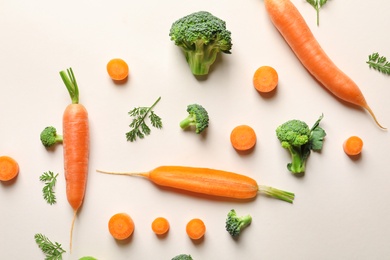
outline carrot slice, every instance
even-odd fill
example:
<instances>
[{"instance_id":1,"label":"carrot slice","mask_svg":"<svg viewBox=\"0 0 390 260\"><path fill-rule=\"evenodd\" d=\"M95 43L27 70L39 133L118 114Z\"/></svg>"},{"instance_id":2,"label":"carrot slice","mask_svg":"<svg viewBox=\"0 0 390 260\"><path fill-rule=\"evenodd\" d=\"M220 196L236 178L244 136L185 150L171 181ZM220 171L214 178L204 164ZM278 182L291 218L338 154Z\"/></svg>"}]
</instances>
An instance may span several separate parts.
<instances>
[{"instance_id":1,"label":"carrot slice","mask_svg":"<svg viewBox=\"0 0 390 260\"><path fill-rule=\"evenodd\" d=\"M234 128L231 133L230 138L231 143L234 148L239 151L247 151L251 149L255 146L257 140L255 131L250 126L246 125L239 125Z\"/></svg>"},{"instance_id":2,"label":"carrot slice","mask_svg":"<svg viewBox=\"0 0 390 260\"><path fill-rule=\"evenodd\" d=\"M17 162L12 158L8 156L1 156L0 159L0 181L9 181L13 179L18 175L19 171L19 166Z\"/></svg>"},{"instance_id":3,"label":"carrot slice","mask_svg":"<svg viewBox=\"0 0 390 260\"><path fill-rule=\"evenodd\" d=\"M359 154L362 152L363 146L363 141L360 137L356 136L351 136L344 141L343 145L343 149L346 154L350 156L354 156Z\"/></svg>"},{"instance_id":4,"label":"carrot slice","mask_svg":"<svg viewBox=\"0 0 390 260\"><path fill-rule=\"evenodd\" d=\"M111 79L118 81L123 80L128 77L129 71L128 65L127 64L124 60L117 58L110 60L107 65L107 71Z\"/></svg>"},{"instance_id":5,"label":"carrot slice","mask_svg":"<svg viewBox=\"0 0 390 260\"><path fill-rule=\"evenodd\" d=\"M151 227L153 231L156 235L162 235L166 234L169 230L170 229L170 225L167 219L163 217L157 217L152 223Z\"/></svg>"},{"instance_id":6,"label":"carrot slice","mask_svg":"<svg viewBox=\"0 0 390 260\"><path fill-rule=\"evenodd\" d=\"M203 237L206 231L206 227L204 223L201 219L197 218L194 218L189 221L186 226L186 232L189 237L194 240L197 240Z\"/></svg>"},{"instance_id":7,"label":"carrot slice","mask_svg":"<svg viewBox=\"0 0 390 260\"><path fill-rule=\"evenodd\" d=\"M268 93L272 91L277 88L278 82L278 74L276 70L273 67L269 66L262 66L257 69L254 74L253 79L253 84L256 90L262 93Z\"/></svg>"},{"instance_id":8,"label":"carrot slice","mask_svg":"<svg viewBox=\"0 0 390 260\"><path fill-rule=\"evenodd\" d=\"M132 235L133 232L135 227L134 223L132 219L128 214L124 213L118 213L113 215L110 219L108 224L108 228L110 233L115 239L120 240L124 240L128 238Z\"/></svg>"}]
</instances>

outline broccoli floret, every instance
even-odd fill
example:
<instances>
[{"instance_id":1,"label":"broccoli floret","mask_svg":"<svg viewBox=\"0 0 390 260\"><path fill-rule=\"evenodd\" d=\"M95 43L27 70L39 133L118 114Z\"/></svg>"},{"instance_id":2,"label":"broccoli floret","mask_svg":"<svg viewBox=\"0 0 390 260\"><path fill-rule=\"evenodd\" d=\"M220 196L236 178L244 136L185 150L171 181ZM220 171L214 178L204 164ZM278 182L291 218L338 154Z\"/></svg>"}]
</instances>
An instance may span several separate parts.
<instances>
[{"instance_id":1,"label":"broccoli floret","mask_svg":"<svg viewBox=\"0 0 390 260\"><path fill-rule=\"evenodd\" d=\"M324 137L326 136L326 132L318 125L324 116L322 114L311 129L305 122L296 119L288 121L277 127L276 132L277 137L280 142L282 147L286 149L290 152L292 158L292 162L287 164L288 170L294 174L301 174L305 172L306 162L309 156L311 151L318 151L322 149Z\"/></svg>"},{"instance_id":2,"label":"broccoli floret","mask_svg":"<svg viewBox=\"0 0 390 260\"><path fill-rule=\"evenodd\" d=\"M52 126L48 126L42 131L40 135L40 139L42 143L45 147L49 147L52 146L57 143L61 143L63 141L63 137L62 135L58 135L57 132L56 128Z\"/></svg>"},{"instance_id":3,"label":"broccoli floret","mask_svg":"<svg viewBox=\"0 0 390 260\"><path fill-rule=\"evenodd\" d=\"M225 228L232 237L238 237L243 229L248 226L251 222L253 218L249 215L243 216L238 216L235 210L233 209L229 211L227 215Z\"/></svg>"},{"instance_id":4,"label":"broccoli floret","mask_svg":"<svg viewBox=\"0 0 390 260\"><path fill-rule=\"evenodd\" d=\"M215 62L218 53L221 52L229 54L232 46L231 36L231 32L226 29L226 22L214 16L210 13L205 11L199 11L180 18L172 24L169 35L172 41L183 50L187 61L193 74L196 75L208 75L210 66Z\"/></svg>"},{"instance_id":5,"label":"broccoli floret","mask_svg":"<svg viewBox=\"0 0 390 260\"><path fill-rule=\"evenodd\" d=\"M192 260L194 259L190 256L192 255L183 254L179 254L181 255L178 255L171 259L172 260Z\"/></svg>"},{"instance_id":6,"label":"broccoli floret","mask_svg":"<svg viewBox=\"0 0 390 260\"><path fill-rule=\"evenodd\" d=\"M187 106L187 108L188 116L180 122L180 126L183 130L184 129L190 126L195 126L195 131L198 135L199 134L205 130L208 126L209 122L209 118L207 110L205 108L198 104L191 104Z\"/></svg>"}]
</instances>

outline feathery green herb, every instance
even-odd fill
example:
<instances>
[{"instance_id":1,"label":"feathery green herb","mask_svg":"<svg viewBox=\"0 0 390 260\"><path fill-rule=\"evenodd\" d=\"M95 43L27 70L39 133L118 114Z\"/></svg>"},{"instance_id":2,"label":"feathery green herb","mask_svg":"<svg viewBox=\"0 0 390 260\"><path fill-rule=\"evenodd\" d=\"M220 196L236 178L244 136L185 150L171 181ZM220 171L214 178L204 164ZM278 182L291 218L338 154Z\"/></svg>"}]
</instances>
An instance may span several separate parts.
<instances>
[{"instance_id":1,"label":"feathery green herb","mask_svg":"<svg viewBox=\"0 0 390 260\"><path fill-rule=\"evenodd\" d=\"M54 175L54 173L50 171L46 172L45 172L39 177L40 181L44 182L46 184L45 185L42 190L44 199L51 205L56 203L56 197L55 195L54 188L56 184L58 174Z\"/></svg>"},{"instance_id":2,"label":"feathery green herb","mask_svg":"<svg viewBox=\"0 0 390 260\"><path fill-rule=\"evenodd\" d=\"M380 56L378 52L372 53L374 54L369 55L369 60L365 63L369 64L369 67L374 69L385 74L386 74L390 75L390 63L385 56Z\"/></svg>"},{"instance_id":3,"label":"feathery green herb","mask_svg":"<svg viewBox=\"0 0 390 260\"><path fill-rule=\"evenodd\" d=\"M319 26L319 12L321 7L327 3L327 0L306 0L308 3L314 7L316 11L317 21L317 26Z\"/></svg>"},{"instance_id":4,"label":"feathery green herb","mask_svg":"<svg viewBox=\"0 0 390 260\"><path fill-rule=\"evenodd\" d=\"M133 109L128 113L133 119L129 126L131 129L126 135L127 141L133 142L138 138L142 139L146 136L150 134L151 130L145 121L148 117L149 118L151 125L156 128L161 129L162 127L162 121L160 117L156 115L153 109L158 102L160 101L161 97L159 97L152 106L148 107L138 107Z\"/></svg>"},{"instance_id":5,"label":"feathery green herb","mask_svg":"<svg viewBox=\"0 0 390 260\"><path fill-rule=\"evenodd\" d=\"M50 241L47 237L41 234L35 234L34 238L39 247L45 255L46 255L45 260L62 260L62 254L66 252L61 246L59 243Z\"/></svg>"}]
</instances>

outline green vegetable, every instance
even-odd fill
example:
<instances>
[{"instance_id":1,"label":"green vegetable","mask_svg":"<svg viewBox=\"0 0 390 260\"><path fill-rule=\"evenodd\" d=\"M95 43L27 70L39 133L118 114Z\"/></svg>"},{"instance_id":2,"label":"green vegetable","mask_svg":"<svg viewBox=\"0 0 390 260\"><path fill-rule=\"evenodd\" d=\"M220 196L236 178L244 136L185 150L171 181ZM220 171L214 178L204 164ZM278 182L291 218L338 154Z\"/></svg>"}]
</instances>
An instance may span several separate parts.
<instances>
[{"instance_id":1,"label":"green vegetable","mask_svg":"<svg viewBox=\"0 0 390 260\"><path fill-rule=\"evenodd\" d=\"M319 12L321 7L327 3L327 0L305 0L314 7L316 11L317 19L317 26L319 26Z\"/></svg>"},{"instance_id":2,"label":"green vegetable","mask_svg":"<svg viewBox=\"0 0 390 260\"><path fill-rule=\"evenodd\" d=\"M292 120L288 121L281 125L277 127L276 132L277 137L281 143L281 146L286 149L290 152L292 158L292 162L287 164L288 170L295 174L305 173L306 162L309 156L311 151L318 151L322 149L324 137L326 136L326 132L318 125L324 116L322 114L310 130L308 126L305 122L298 120Z\"/></svg>"},{"instance_id":3,"label":"green vegetable","mask_svg":"<svg viewBox=\"0 0 390 260\"><path fill-rule=\"evenodd\" d=\"M61 246L59 243L50 241L47 237L41 234L35 234L34 238L39 247L45 255L46 255L45 260L62 260L62 254L66 252Z\"/></svg>"},{"instance_id":4,"label":"green vegetable","mask_svg":"<svg viewBox=\"0 0 390 260\"><path fill-rule=\"evenodd\" d=\"M40 135L40 139L42 143L45 147L50 147L57 143L62 143L63 139L63 137L62 135L58 135L57 132L56 128L52 126L48 126L42 131Z\"/></svg>"},{"instance_id":5,"label":"green vegetable","mask_svg":"<svg viewBox=\"0 0 390 260\"><path fill-rule=\"evenodd\" d=\"M385 74L386 74L390 75L390 62L386 60L388 59L387 58L383 56L380 56L378 52L377 52L370 55L369 56L369 60L365 63L369 64L369 67L374 69Z\"/></svg>"},{"instance_id":6,"label":"green vegetable","mask_svg":"<svg viewBox=\"0 0 390 260\"><path fill-rule=\"evenodd\" d=\"M180 122L180 126L183 130L184 129L190 126L195 126L195 131L198 135L199 134L205 130L208 126L209 122L209 118L207 110L205 108L198 104L191 104L187 106L187 108L188 116Z\"/></svg>"},{"instance_id":7,"label":"green vegetable","mask_svg":"<svg viewBox=\"0 0 390 260\"><path fill-rule=\"evenodd\" d=\"M196 75L207 75L209 72L210 66L214 63L219 52L229 54L232 46L231 37L231 32L226 29L226 22L214 16L210 13L205 11L201 11L192 13L179 19L172 24L169 35L172 41L183 50L187 61L193 74Z\"/></svg>"},{"instance_id":8,"label":"green vegetable","mask_svg":"<svg viewBox=\"0 0 390 260\"><path fill-rule=\"evenodd\" d=\"M160 117L154 113L153 109L158 102L160 101L161 97L159 97L152 106L148 107L139 107L133 109L128 113L133 119L129 126L132 129L128 132L126 134L127 141L132 141L130 142L136 141L137 137L142 139L146 136L150 134L151 130L149 126L145 123L146 118L149 118L152 126L161 130L162 126L162 121Z\"/></svg>"},{"instance_id":9,"label":"green vegetable","mask_svg":"<svg viewBox=\"0 0 390 260\"><path fill-rule=\"evenodd\" d=\"M98 260L95 258L90 256L86 256L79 259L80 260Z\"/></svg>"},{"instance_id":10,"label":"green vegetable","mask_svg":"<svg viewBox=\"0 0 390 260\"><path fill-rule=\"evenodd\" d=\"M41 181L45 183L45 185L42 190L44 199L51 205L56 203L56 198L54 190L53 190L56 184L56 182L58 174L54 175L54 173L50 171L49 172L45 172L39 177L40 181Z\"/></svg>"},{"instance_id":11,"label":"green vegetable","mask_svg":"<svg viewBox=\"0 0 390 260\"><path fill-rule=\"evenodd\" d=\"M194 259L190 256L192 255L183 254L179 254L181 255L178 255L171 259L172 260L192 260Z\"/></svg>"},{"instance_id":12,"label":"green vegetable","mask_svg":"<svg viewBox=\"0 0 390 260\"><path fill-rule=\"evenodd\" d=\"M229 211L227 215L225 227L229 234L233 237L238 237L243 229L249 225L252 221L252 217L249 215L242 216L238 216L235 210L233 209Z\"/></svg>"}]
</instances>

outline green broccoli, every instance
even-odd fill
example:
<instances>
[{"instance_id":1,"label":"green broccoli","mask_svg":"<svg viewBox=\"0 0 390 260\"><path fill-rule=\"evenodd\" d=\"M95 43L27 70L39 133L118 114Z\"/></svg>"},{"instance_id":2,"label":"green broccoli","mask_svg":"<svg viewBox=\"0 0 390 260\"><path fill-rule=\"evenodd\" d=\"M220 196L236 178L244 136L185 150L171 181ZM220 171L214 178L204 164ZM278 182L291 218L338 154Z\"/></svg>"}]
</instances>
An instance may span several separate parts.
<instances>
[{"instance_id":1,"label":"green broccoli","mask_svg":"<svg viewBox=\"0 0 390 260\"><path fill-rule=\"evenodd\" d=\"M229 54L232 46L231 36L231 32L226 29L226 22L214 16L210 13L205 11L199 11L180 18L172 24L169 35L172 41L183 50L187 61L193 74L196 75L208 75L210 66L215 62L218 53L221 52Z\"/></svg>"},{"instance_id":2,"label":"green broccoli","mask_svg":"<svg viewBox=\"0 0 390 260\"><path fill-rule=\"evenodd\" d=\"M238 216L235 210L233 209L229 211L227 215L225 228L232 237L238 237L243 229L248 226L252 222L252 218L250 215L242 216Z\"/></svg>"},{"instance_id":3,"label":"green broccoli","mask_svg":"<svg viewBox=\"0 0 390 260\"><path fill-rule=\"evenodd\" d=\"M52 126L48 126L42 131L40 135L40 139L42 143L45 147L50 147L57 143L62 143L63 139L63 137L62 135L58 135L57 132L56 128Z\"/></svg>"},{"instance_id":4,"label":"green broccoli","mask_svg":"<svg viewBox=\"0 0 390 260\"><path fill-rule=\"evenodd\" d=\"M194 259L190 256L192 255L183 254L179 254L181 255L178 255L171 259L172 260L192 260Z\"/></svg>"},{"instance_id":5,"label":"green broccoli","mask_svg":"<svg viewBox=\"0 0 390 260\"><path fill-rule=\"evenodd\" d=\"M184 129L190 126L195 126L195 131L198 135L199 134L205 130L208 126L209 122L209 118L207 110L205 108L198 104L191 104L187 106L187 108L188 116L180 122L180 126L183 130Z\"/></svg>"},{"instance_id":6,"label":"green broccoli","mask_svg":"<svg viewBox=\"0 0 390 260\"><path fill-rule=\"evenodd\" d=\"M318 151L322 150L324 137L326 136L326 132L318 125L324 116L322 114L310 130L309 126L304 122L296 119L288 121L277 127L276 132L277 137L281 143L281 146L286 149L290 152L292 158L292 162L287 164L288 170L294 174L301 174L305 172L306 162L309 156L311 151Z\"/></svg>"}]
</instances>

